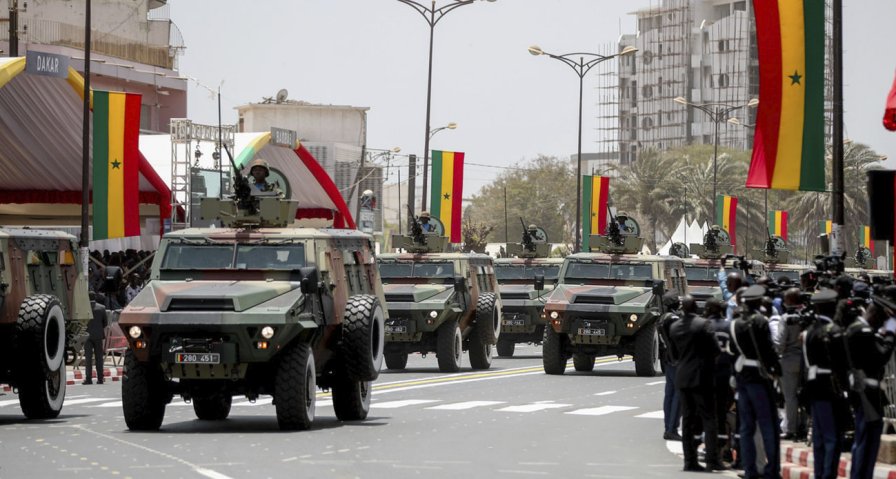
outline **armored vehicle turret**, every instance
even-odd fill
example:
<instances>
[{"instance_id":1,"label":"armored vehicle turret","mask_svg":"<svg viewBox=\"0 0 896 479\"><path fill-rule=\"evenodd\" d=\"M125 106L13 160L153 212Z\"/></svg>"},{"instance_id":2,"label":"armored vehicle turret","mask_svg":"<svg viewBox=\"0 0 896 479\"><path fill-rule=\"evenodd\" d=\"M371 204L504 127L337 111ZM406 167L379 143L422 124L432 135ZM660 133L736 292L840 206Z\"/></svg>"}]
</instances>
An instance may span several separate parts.
<instances>
[{"instance_id":1,"label":"armored vehicle turret","mask_svg":"<svg viewBox=\"0 0 896 479\"><path fill-rule=\"evenodd\" d=\"M0 228L0 383L8 384L17 389L20 407L28 419L46 419L58 417L63 406L66 389L66 358L76 359L86 339L86 326L92 316L92 311L88 296L86 273L77 249L74 237L63 232L31 229Z\"/></svg>"},{"instance_id":2,"label":"armored vehicle turret","mask_svg":"<svg viewBox=\"0 0 896 479\"><path fill-rule=\"evenodd\" d=\"M377 378L383 359L384 324L387 317L381 281L374 261L372 237L355 230L291 227L296 213L296 202L283 200L277 192L248 193L237 177L235 197L226 199L204 198L201 207L203 217L223 220L224 228L192 228L165 234L154 258L149 282L121 313L119 323L128 338L122 394L125 421L131 430L156 430L162 425L166 405L176 393L191 403L199 420L223 420L229 415L233 396L244 396L253 401L261 395L272 395L279 427L286 430L307 429L313 424L318 387L331 390L336 417L343 420L365 420L371 400L371 382Z\"/></svg>"},{"instance_id":3,"label":"armored vehicle turret","mask_svg":"<svg viewBox=\"0 0 896 479\"><path fill-rule=\"evenodd\" d=\"M682 295L689 292L682 259L640 254L642 241L638 236L640 229L634 219L620 215L611 222L606 236L591 235L590 243L597 246L590 252L577 253L566 257L560 269L557 285L545 304L543 313L548 323L544 330L543 345L543 366L547 374L564 374L568 358L572 357L576 371L592 371L596 356L612 354L622 357L627 354L634 357L636 375L653 377L659 370L659 342L656 323L663 311L662 296L666 290L674 290Z\"/></svg>"},{"instance_id":4,"label":"armored vehicle turret","mask_svg":"<svg viewBox=\"0 0 896 479\"><path fill-rule=\"evenodd\" d=\"M425 233L417 218L411 236L393 236L393 245L406 249L406 253L379 254L377 260L390 316L385 329L385 359L387 368L395 370L405 369L409 353L436 353L440 372L455 372L460 369L464 350L469 352L472 369L489 369L492 361L492 348L498 341L501 330L501 305L493 260L489 255L447 252L448 239L440 236L444 229L435 217L431 219L436 226Z\"/></svg>"},{"instance_id":5,"label":"armored vehicle turret","mask_svg":"<svg viewBox=\"0 0 896 479\"><path fill-rule=\"evenodd\" d=\"M508 243L504 249L510 257L495 259L496 278L499 284L503 315L501 336L497 344L498 356L509 357L513 356L516 343L540 344L543 338L546 321L542 315L545 301L554 287L563 258L549 258L550 246L546 232L534 224L527 227L521 218L523 229L523 235L520 243Z\"/></svg>"}]
</instances>

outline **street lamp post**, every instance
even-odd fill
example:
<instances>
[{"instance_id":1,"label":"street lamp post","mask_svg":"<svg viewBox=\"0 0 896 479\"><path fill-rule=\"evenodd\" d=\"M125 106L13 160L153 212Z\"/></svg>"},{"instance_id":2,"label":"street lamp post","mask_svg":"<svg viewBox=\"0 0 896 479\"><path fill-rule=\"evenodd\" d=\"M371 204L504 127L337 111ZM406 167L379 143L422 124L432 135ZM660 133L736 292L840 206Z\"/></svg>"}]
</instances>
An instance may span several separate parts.
<instances>
[{"instance_id":1,"label":"street lamp post","mask_svg":"<svg viewBox=\"0 0 896 479\"><path fill-rule=\"evenodd\" d=\"M413 0L397 0L411 7L421 15L430 27L427 87L426 114L426 124L424 150L422 208L426 210L426 203L428 176L429 156L429 144L432 135L430 125L432 78L432 65L433 55L434 33L435 26L446 14L460 7L474 3L477 0L457 0L442 7L436 8L436 0L432 0L430 7L427 7ZM492 2L497 0L487 0L485 1Z\"/></svg>"},{"instance_id":2,"label":"street lamp post","mask_svg":"<svg viewBox=\"0 0 896 479\"><path fill-rule=\"evenodd\" d=\"M709 103L697 104L689 102L684 98L679 96L672 101L680 104L696 108L706 113L714 124L713 157L713 194L712 199L713 209L715 212L717 199L717 168L719 133L719 124L730 120L731 114L735 111L745 107L756 107L760 101L755 98L744 104L734 106L722 103Z\"/></svg>"},{"instance_id":3,"label":"street lamp post","mask_svg":"<svg viewBox=\"0 0 896 479\"><path fill-rule=\"evenodd\" d=\"M574 251L578 251L580 243L581 201L582 127L583 95L583 83L584 77L593 67L602 62L623 55L632 54L638 51L636 47L626 46L619 53L607 56L590 53L572 53L557 55L546 52L536 45L528 48L529 53L535 56L545 55L551 58L558 60L571 67L576 73L579 78L578 128L577 168L576 173L576 207ZM573 58L578 57L578 62ZM585 58L590 58L586 62Z\"/></svg>"}]
</instances>

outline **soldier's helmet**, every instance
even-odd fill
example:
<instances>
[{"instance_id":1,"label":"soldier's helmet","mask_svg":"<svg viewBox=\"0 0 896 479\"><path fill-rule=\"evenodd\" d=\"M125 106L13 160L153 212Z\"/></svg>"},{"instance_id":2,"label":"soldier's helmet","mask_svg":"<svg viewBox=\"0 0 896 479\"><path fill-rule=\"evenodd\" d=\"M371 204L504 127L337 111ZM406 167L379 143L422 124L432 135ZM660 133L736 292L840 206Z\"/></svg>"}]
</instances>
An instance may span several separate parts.
<instances>
[{"instance_id":1,"label":"soldier's helmet","mask_svg":"<svg viewBox=\"0 0 896 479\"><path fill-rule=\"evenodd\" d=\"M260 158L255 158L249 165L249 169L250 175L257 168L261 168L265 171L264 178L266 178L270 175L268 163L264 160Z\"/></svg>"},{"instance_id":2,"label":"soldier's helmet","mask_svg":"<svg viewBox=\"0 0 896 479\"><path fill-rule=\"evenodd\" d=\"M421 220L425 219L428 221L431 217L430 213L427 211L422 211L419 216L419 217Z\"/></svg>"},{"instance_id":3,"label":"soldier's helmet","mask_svg":"<svg viewBox=\"0 0 896 479\"><path fill-rule=\"evenodd\" d=\"M529 225L528 226L528 231L533 232L537 231L537 227L535 224L531 224Z\"/></svg>"},{"instance_id":4,"label":"soldier's helmet","mask_svg":"<svg viewBox=\"0 0 896 479\"><path fill-rule=\"evenodd\" d=\"M721 227L718 225L712 225L711 230L714 231L721 231Z\"/></svg>"}]
</instances>

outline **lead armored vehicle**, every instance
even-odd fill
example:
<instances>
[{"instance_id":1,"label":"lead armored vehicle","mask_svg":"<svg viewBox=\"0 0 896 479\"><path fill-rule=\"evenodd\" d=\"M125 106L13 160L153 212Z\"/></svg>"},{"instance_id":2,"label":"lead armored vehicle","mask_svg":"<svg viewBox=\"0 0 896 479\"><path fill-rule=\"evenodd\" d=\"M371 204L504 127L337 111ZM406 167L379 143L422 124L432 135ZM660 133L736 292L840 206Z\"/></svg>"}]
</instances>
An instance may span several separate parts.
<instances>
[{"instance_id":1,"label":"lead armored vehicle","mask_svg":"<svg viewBox=\"0 0 896 479\"><path fill-rule=\"evenodd\" d=\"M340 420L363 420L369 412L372 381L377 378L383 358L384 296L372 252L372 237L355 230L298 228L287 227L295 217L297 202L280 199L275 191L246 196L243 181L237 181L237 194L233 199L204 198L201 206L203 219L220 219L228 227L181 230L164 235L151 267L151 280L121 313L119 323L128 338L122 394L125 421L131 430L156 430L162 425L166 406L175 394L190 402L199 420L222 420L229 415L233 396L244 396L253 401L261 395L272 395L278 423L283 430L300 430L312 427L318 387L330 390L336 415Z\"/></svg>"},{"instance_id":2,"label":"lead armored vehicle","mask_svg":"<svg viewBox=\"0 0 896 479\"><path fill-rule=\"evenodd\" d=\"M519 243L510 243L506 245L506 252L509 257L495 259L496 278L499 284L503 315L501 335L497 344L498 355L502 357L512 357L517 343L540 344L543 338L546 321L542 314L544 304L554 287L563 258L549 258L550 248L546 233L535 225L530 225L527 229L524 222L523 240Z\"/></svg>"},{"instance_id":3,"label":"lead armored vehicle","mask_svg":"<svg viewBox=\"0 0 896 479\"><path fill-rule=\"evenodd\" d=\"M501 331L501 306L493 261L489 255L447 252L449 243L438 230L426 235L415 220L415 226L411 236L393 236L393 245L403 249L406 253L380 254L377 258L390 316L385 327L385 362L389 369L405 369L409 353L436 353L439 370L445 372L460 371L464 351L469 351L470 363L473 369L489 369L492 361L492 347L498 342Z\"/></svg>"},{"instance_id":4,"label":"lead armored vehicle","mask_svg":"<svg viewBox=\"0 0 896 479\"><path fill-rule=\"evenodd\" d=\"M45 419L58 417L63 406L66 389L66 357L75 359L86 338L86 326L92 316L83 264L80 260L74 237L62 232L31 229L0 228L0 381L17 389L21 409L28 419Z\"/></svg>"},{"instance_id":5,"label":"lead armored vehicle","mask_svg":"<svg viewBox=\"0 0 896 479\"><path fill-rule=\"evenodd\" d=\"M668 290L673 290L682 295L689 292L683 264L680 258L639 254L643 241L638 237L639 227L633 219L620 216L610 223L607 236L591 235L592 252L577 253L566 257L560 271L557 285L545 305L543 312L548 323L544 330L543 345L543 366L547 374L564 374L570 356L577 371L592 371L596 356L615 355L621 358L625 355L633 355L637 376L654 376L659 370L659 340L657 330L657 320L663 312L662 295Z\"/></svg>"}]
</instances>

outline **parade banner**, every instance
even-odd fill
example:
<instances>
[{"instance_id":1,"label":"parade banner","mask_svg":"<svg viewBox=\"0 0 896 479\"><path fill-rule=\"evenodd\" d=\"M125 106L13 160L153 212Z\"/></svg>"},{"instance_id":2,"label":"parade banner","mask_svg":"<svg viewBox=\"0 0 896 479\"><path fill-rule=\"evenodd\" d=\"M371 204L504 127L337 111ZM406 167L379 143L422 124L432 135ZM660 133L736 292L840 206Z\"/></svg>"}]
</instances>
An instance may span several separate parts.
<instances>
[{"instance_id":1,"label":"parade banner","mask_svg":"<svg viewBox=\"0 0 896 479\"><path fill-rule=\"evenodd\" d=\"M758 109L753 152L746 186L752 188L816 191L825 191L824 102L824 87L825 3L817 0L754 0L759 64L759 79L761 99Z\"/></svg>"},{"instance_id":2,"label":"parade banner","mask_svg":"<svg viewBox=\"0 0 896 479\"><path fill-rule=\"evenodd\" d=\"M431 215L437 218L444 224L449 236L450 243L462 243L461 225L464 153L432 150L432 161L431 198Z\"/></svg>"},{"instance_id":3,"label":"parade banner","mask_svg":"<svg viewBox=\"0 0 896 479\"><path fill-rule=\"evenodd\" d=\"M583 175L583 207L582 211L583 239L583 251L589 251L590 245L590 235L602 235L606 233L608 217L608 208L607 210L610 177L599 176Z\"/></svg>"},{"instance_id":4,"label":"parade banner","mask_svg":"<svg viewBox=\"0 0 896 479\"><path fill-rule=\"evenodd\" d=\"M720 227L728 232L731 241L731 245L736 245L736 222L737 198L725 195L719 195L716 202L716 222Z\"/></svg>"},{"instance_id":5,"label":"parade banner","mask_svg":"<svg viewBox=\"0 0 896 479\"><path fill-rule=\"evenodd\" d=\"M780 210L768 211L768 230L770 235L774 236L778 236L787 242L788 236L788 219L789 215L787 211Z\"/></svg>"},{"instance_id":6,"label":"parade banner","mask_svg":"<svg viewBox=\"0 0 896 479\"><path fill-rule=\"evenodd\" d=\"M93 194L92 198L93 240L140 236L139 199L139 170L140 154L138 149L141 105L141 95L126 93L94 90L93 95Z\"/></svg>"}]
</instances>

